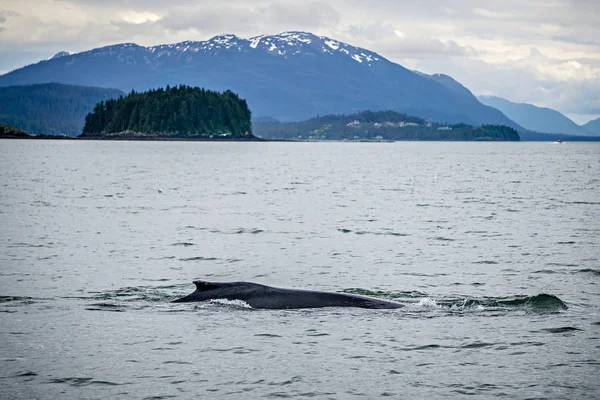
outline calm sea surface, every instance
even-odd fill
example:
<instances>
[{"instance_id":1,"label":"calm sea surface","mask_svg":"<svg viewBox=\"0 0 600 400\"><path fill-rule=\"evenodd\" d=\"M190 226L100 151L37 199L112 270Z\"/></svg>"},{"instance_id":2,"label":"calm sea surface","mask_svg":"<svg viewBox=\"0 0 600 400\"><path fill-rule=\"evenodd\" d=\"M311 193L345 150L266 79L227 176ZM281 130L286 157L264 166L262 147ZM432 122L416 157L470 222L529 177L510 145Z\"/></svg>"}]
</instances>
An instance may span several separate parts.
<instances>
[{"instance_id":1,"label":"calm sea surface","mask_svg":"<svg viewBox=\"0 0 600 400\"><path fill-rule=\"evenodd\" d=\"M503 397L510 398L600 398L600 143L262 143L100 142L0 140L0 399L199 398L421 398ZM225 302L172 304L168 301L194 291L193 278L220 281L246 280L270 285L364 294L403 302L408 306L399 310L329 309L284 311L258 310Z\"/></svg>"}]
</instances>

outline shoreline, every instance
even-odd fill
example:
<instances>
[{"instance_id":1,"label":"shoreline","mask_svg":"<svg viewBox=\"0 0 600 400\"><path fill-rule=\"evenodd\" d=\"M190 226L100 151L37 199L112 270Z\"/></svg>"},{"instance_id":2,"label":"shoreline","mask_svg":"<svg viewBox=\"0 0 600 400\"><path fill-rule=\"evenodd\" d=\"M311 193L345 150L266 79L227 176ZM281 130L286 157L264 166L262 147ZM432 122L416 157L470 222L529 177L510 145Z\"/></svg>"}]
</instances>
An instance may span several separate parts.
<instances>
[{"instance_id":1,"label":"shoreline","mask_svg":"<svg viewBox=\"0 0 600 400\"><path fill-rule=\"evenodd\" d=\"M21 136L0 136L0 139L19 140L63 140L67 141L71 140L78 141L185 141L208 142L263 142L268 140L257 138L211 138L213 139L205 138L177 138L155 137L78 137L62 136L42 135L36 136L30 135L25 137Z\"/></svg>"},{"instance_id":2,"label":"shoreline","mask_svg":"<svg viewBox=\"0 0 600 400\"><path fill-rule=\"evenodd\" d=\"M472 143L470 142L485 143L540 142L554 143L556 141L538 140L455 140L429 140L425 139L417 140L367 140L363 139L359 140L304 140L282 139L267 139L255 137L251 138L226 138L222 137L208 138L147 137L78 137L64 136L42 135L35 136L31 135L25 136L19 136L1 135L0 140L4 139L9 140L48 140L71 141L129 141L152 142L266 142L305 143L384 143L407 142L453 142ZM579 138L564 141L569 143L580 142L600 142L600 136L599 137Z\"/></svg>"}]
</instances>

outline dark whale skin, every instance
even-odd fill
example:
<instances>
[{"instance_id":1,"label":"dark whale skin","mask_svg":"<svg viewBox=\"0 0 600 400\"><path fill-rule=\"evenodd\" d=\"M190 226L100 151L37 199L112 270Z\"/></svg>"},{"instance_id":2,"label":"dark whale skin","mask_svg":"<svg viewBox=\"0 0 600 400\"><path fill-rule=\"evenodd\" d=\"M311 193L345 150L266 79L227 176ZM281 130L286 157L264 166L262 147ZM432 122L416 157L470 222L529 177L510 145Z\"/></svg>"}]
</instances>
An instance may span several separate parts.
<instances>
[{"instance_id":1,"label":"dark whale skin","mask_svg":"<svg viewBox=\"0 0 600 400\"><path fill-rule=\"evenodd\" d=\"M278 288L249 282L210 282L198 280L193 282L196 286L196 291L187 296L173 301L174 303L189 302L200 302L215 299L238 300L244 301L253 308L262 309L293 309L335 307L352 307L374 309L395 309L405 307L402 304L390 301L349 294L330 292Z\"/></svg>"}]
</instances>

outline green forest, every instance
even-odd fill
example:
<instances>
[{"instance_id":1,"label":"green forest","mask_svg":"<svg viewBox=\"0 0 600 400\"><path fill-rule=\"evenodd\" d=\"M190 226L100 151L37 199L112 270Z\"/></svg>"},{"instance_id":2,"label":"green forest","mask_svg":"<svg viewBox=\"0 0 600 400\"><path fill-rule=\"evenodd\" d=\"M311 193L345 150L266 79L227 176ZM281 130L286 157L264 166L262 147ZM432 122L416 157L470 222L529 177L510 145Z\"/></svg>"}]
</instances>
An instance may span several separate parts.
<instances>
[{"instance_id":1,"label":"green forest","mask_svg":"<svg viewBox=\"0 0 600 400\"><path fill-rule=\"evenodd\" d=\"M116 137L199 138L252 138L251 113L245 100L229 90L222 93L201 88L182 85L141 92L132 91L128 95L98 103L86 117L82 137Z\"/></svg>"},{"instance_id":2,"label":"green forest","mask_svg":"<svg viewBox=\"0 0 600 400\"><path fill-rule=\"evenodd\" d=\"M516 141L520 140L518 132L512 128L501 125L490 125L474 126L466 124L443 124L426 121L420 118L392 111L364 111L359 113L348 115L332 115L320 116L304 121L283 123L276 120L263 119L254 121L254 132L257 136L267 139L318 140L440 140L471 141Z\"/></svg>"},{"instance_id":3,"label":"green forest","mask_svg":"<svg viewBox=\"0 0 600 400\"><path fill-rule=\"evenodd\" d=\"M76 136L82 133L85 117L94 107L100 101L119 96L123 94L120 90L81 86L68 85L56 83L0 87L0 123L16 127L30 134L39 135L61 135Z\"/></svg>"}]
</instances>

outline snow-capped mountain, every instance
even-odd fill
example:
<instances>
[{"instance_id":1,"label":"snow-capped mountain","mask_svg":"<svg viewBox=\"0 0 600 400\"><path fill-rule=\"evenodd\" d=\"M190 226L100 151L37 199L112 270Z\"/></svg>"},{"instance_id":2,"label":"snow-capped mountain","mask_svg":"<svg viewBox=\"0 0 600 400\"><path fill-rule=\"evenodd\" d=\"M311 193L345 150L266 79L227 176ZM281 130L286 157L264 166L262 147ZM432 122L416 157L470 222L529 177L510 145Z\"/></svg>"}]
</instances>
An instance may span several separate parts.
<instances>
[{"instance_id":1,"label":"snow-capped mountain","mask_svg":"<svg viewBox=\"0 0 600 400\"><path fill-rule=\"evenodd\" d=\"M279 35L262 35L250 39L250 47L256 49L263 49L285 58L303 53L322 53L331 55L338 54L344 54L357 62L370 64L381 60L380 56L372 52L349 45L345 43L334 40L324 37L318 37L312 34L303 32L286 32Z\"/></svg>"},{"instance_id":2,"label":"snow-capped mountain","mask_svg":"<svg viewBox=\"0 0 600 400\"><path fill-rule=\"evenodd\" d=\"M113 54L129 50L144 50L148 52L147 61L173 57L184 58L191 61L195 55L217 55L232 51L242 52L247 51L263 51L275 56L285 58L306 55L343 55L356 62L370 66L374 63L382 60L382 57L370 51L349 45L345 43L303 32L285 32L278 35L263 35L246 39L230 34L216 36L206 41L188 41L172 44L166 44L147 47L139 46L133 43L127 43L108 46L81 53L80 54L100 55ZM52 58L58 58L70 54L62 51Z\"/></svg>"},{"instance_id":3,"label":"snow-capped mountain","mask_svg":"<svg viewBox=\"0 0 600 400\"><path fill-rule=\"evenodd\" d=\"M495 123L518 127L498 110L485 106L472 96L465 95L431 76L416 73L386 59L377 53L329 38L304 32L286 32L276 35L264 35L246 39L230 34L216 36L206 41L190 41L146 47L130 43L113 45L74 54L60 53L50 59L11 72L0 77L0 86L52 82L116 88L124 91L149 89L161 86L183 84L198 86L216 90L230 89L247 99L254 116L269 116L284 120L296 120L329 113L350 113L369 109L376 110L388 109L445 122L464 122L474 124Z\"/></svg>"}]
</instances>

